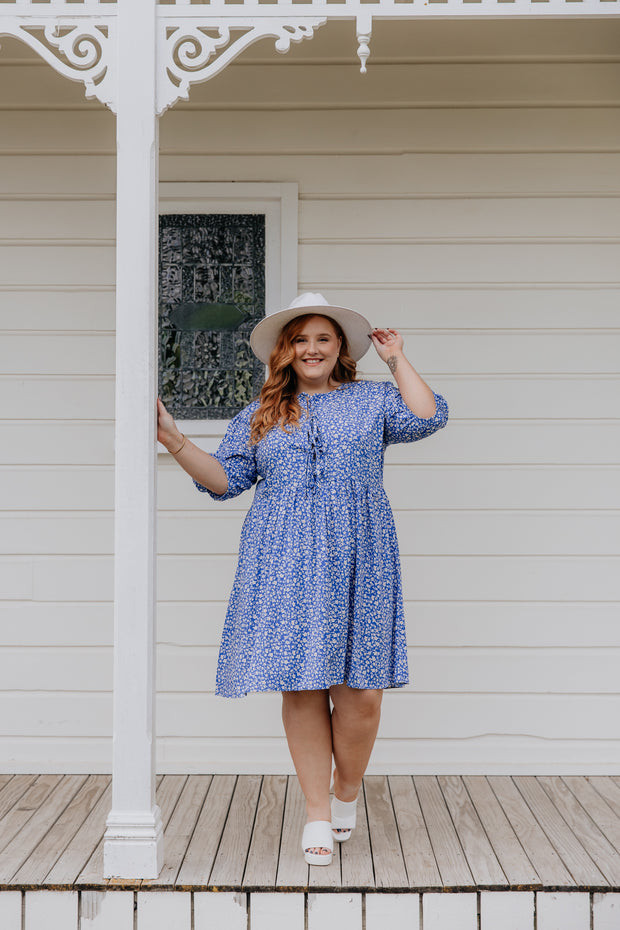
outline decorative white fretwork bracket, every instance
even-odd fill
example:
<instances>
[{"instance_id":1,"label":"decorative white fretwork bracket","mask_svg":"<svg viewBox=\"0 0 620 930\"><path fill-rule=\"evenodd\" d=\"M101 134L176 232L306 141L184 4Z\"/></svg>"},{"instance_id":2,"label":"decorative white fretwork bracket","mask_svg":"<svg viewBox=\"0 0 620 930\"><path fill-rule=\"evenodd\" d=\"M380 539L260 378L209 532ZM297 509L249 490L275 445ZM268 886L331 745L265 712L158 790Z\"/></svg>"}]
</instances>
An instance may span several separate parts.
<instances>
[{"instance_id":1,"label":"decorative white fretwork bracket","mask_svg":"<svg viewBox=\"0 0 620 930\"><path fill-rule=\"evenodd\" d=\"M79 6L79 15L70 15L66 4L52 2L43 7L26 0L17 0L12 4L3 4L0 8L0 36L12 36L25 43L64 77L84 83L86 98L96 98L115 111L116 89L115 83L116 45L116 9L114 4L84 3Z\"/></svg>"},{"instance_id":2,"label":"decorative white fretwork bracket","mask_svg":"<svg viewBox=\"0 0 620 930\"><path fill-rule=\"evenodd\" d=\"M276 39L275 48L279 53L286 53L292 44L313 36L315 29L327 22L327 17L304 17L302 21L295 22L279 17L235 17L233 21L222 16L215 19L202 15L184 19L174 24L171 17L160 15L159 19L157 111L159 115L179 100L189 98L190 84L208 80L218 74L248 47L263 38L271 37ZM171 7L160 7L168 11Z\"/></svg>"}]
</instances>

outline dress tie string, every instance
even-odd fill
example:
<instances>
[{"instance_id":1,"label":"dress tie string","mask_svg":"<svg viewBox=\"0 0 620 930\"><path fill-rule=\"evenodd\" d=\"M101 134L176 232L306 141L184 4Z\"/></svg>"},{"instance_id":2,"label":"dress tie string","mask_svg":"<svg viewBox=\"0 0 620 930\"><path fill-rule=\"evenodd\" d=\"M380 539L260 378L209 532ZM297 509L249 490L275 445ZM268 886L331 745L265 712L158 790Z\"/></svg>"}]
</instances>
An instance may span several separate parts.
<instances>
[{"instance_id":1,"label":"dress tie string","mask_svg":"<svg viewBox=\"0 0 620 930\"><path fill-rule=\"evenodd\" d=\"M306 423L306 437L307 441L306 458L306 488L311 491L316 490L318 480L321 476L321 460L325 454L325 449L319 425L316 416L308 410L308 417Z\"/></svg>"}]
</instances>

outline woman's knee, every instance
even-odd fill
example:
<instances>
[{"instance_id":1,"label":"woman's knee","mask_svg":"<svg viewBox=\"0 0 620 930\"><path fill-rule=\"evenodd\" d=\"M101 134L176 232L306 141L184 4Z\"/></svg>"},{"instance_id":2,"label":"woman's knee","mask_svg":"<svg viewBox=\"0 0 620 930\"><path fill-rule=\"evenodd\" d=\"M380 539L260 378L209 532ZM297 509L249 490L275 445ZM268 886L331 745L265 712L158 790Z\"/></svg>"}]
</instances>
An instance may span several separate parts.
<instances>
[{"instance_id":1,"label":"woman's knee","mask_svg":"<svg viewBox=\"0 0 620 930\"><path fill-rule=\"evenodd\" d=\"M383 693L382 689L355 689L346 686L337 686L338 690L332 688L332 699L336 712L349 719L374 721L379 716L380 712ZM340 690L346 687L346 691Z\"/></svg>"}]
</instances>

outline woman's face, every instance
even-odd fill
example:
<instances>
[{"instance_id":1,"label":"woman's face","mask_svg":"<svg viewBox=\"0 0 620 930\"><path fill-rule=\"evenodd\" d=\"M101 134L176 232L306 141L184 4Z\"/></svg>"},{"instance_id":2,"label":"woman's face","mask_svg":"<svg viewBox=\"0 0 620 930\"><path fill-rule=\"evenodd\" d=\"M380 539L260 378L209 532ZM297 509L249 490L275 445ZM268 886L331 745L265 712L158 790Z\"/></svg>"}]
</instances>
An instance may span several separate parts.
<instances>
[{"instance_id":1,"label":"woman's face","mask_svg":"<svg viewBox=\"0 0 620 930\"><path fill-rule=\"evenodd\" d=\"M293 344L295 351L292 367L297 376L299 389L303 390L307 387L314 391L318 391L328 386L331 375L338 359L341 344L341 340L331 322L328 318L320 316L312 316L304 324L302 330L293 338Z\"/></svg>"}]
</instances>

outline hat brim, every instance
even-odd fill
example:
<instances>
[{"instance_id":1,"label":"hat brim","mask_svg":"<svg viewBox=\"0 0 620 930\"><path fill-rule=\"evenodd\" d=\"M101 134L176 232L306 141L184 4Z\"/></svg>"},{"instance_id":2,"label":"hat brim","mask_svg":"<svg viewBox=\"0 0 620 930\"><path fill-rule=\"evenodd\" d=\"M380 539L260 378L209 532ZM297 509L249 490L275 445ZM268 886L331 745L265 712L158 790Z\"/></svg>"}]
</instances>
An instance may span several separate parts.
<instances>
[{"instance_id":1,"label":"hat brim","mask_svg":"<svg viewBox=\"0 0 620 930\"><path fill-rule=\"evenodd\" d=\"M350 355L357 363L370 348L372 328L368 320L359 313L347 308L329 305L317 305L289 308L276 312L267 316L256 325L250 336L250 344L253 352L263 363L267 364L283 327L292 320L298 317L308 315L321 315L335 320L341 327L346 337Z\"/></svg>"}]
</instances>

